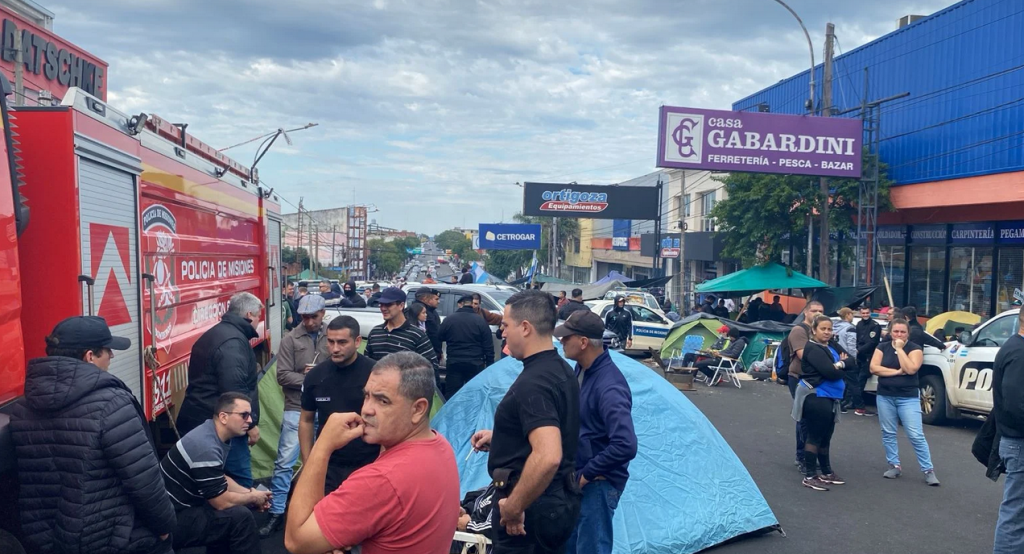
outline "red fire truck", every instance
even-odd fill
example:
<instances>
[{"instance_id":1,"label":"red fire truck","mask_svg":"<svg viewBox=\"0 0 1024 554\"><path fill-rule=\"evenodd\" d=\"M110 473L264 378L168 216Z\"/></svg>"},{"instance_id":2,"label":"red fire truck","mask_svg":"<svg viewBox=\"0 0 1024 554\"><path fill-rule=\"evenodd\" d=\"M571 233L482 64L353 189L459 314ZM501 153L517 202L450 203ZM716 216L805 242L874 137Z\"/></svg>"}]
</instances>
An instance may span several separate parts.
<instances>
[{"instance_id":1,"label":"red fire truck","mask_svg":"<svg viewBox=\"0 0 1024 554\"><path fill-rule=\"evenodd\" d=\"M185 132L185 128L149 114L128 115L79 89L72 88L59 106L14 109L9 121L6 103L2 106L5 139L0 156L0 341L0 469L10 479L12 459L3 406L16 401L23 391L26 360L44 355L44 338L58 321L73 315L92 314L104 317L114 334L131 338L131 350L116 353L109 371L126 383L140 400L160 442L174 443L167 410L180 403L187 384L187 369L191 347L202 333L219 321L232 294L248 290L268 305L252 345L264 365L272 357L282 330L279 282L281 225L279 199L260 185L256 174ZM12 488L0 483L0 529L12 522L12 501L1 496ZM0 75L0 85L9 93L11 85ZM20 164L20 179L13 176L14 163Z\"/></svg>"}]
</instances>

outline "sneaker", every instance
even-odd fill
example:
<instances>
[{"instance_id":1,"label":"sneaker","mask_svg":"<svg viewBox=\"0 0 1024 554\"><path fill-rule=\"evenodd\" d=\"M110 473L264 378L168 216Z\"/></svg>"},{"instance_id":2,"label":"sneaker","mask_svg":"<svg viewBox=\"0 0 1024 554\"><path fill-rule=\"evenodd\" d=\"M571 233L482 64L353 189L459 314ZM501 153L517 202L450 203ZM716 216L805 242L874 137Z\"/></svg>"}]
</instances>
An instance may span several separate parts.
<instances>
[{"instance_id":1,"label":"sneaker","mask_svg":"<svg viewBox=\"0 0 1024 554\"><path fill-rule=\"evenodd\" d=\"M846 481L834 473L830 473L828 474L824 474L819 477L820 480L826 484L833 485L844 485Z\"/></svg>"},{"instance_id":2,"label":"sneaker","mask_svg":"<svg viewBox=\"0 0 1024 554\"><path fill-rule=\"evenodd\" d=\"M890 469L886 471L883 475L884 478L890 479L894 479L898 478L901 474L901 466L895 465L890 464Z\"/></svg>"},{"instance_id":3,"label":"sneaker","mask_svg":"<svg viewBox=\"0 0 1024 554\"><path fill-rule=\"evenodd\" d=\"M861 408L859 409L855 409L854 411L855 415L861 416L870 417L876 416L876 414L865 409Z\"/></svg>"},{"instance_id":4,"label":"sneaker","mask_svg":"<svg viewBox=\"0 0 1024 554\"><path fill-rule=\"evenodd\" d=\"M841 406L840 409L841 413L846 414L844 413L848 413L849 409L849 407L847 406Z\"/></svg>"},{"instance_id":5,"label":"sneaker","mask_svg":"<svg viewBox=\"0 0 1024 554\"><path fill-rule=\"evenodd\" d=\"M925 480L926 484L930 486L940 486L940 482L935 475L934 470L930 470L925 472L924 471Z\"/></svg>"},{"instance_id":6,"label":"sneaker","mask_svg":"<svg viewBox=\"0 0 1024 554\"><path fill-rule=\"evenodd\" d=\"M820 477L814 476L816 477L805 477L802 482L803 486L811 489L817 491L826 491L830 490L826 485L826 484Z\"/></svg>"}]
</instances>

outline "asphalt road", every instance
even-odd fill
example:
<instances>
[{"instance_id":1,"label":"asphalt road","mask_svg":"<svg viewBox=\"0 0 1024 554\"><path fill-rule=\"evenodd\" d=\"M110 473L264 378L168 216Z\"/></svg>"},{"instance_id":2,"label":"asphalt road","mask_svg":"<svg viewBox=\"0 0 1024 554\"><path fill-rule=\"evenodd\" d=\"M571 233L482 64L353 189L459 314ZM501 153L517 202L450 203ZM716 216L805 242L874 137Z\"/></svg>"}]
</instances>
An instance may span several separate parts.
<instances>
[{"instance_id":1,"label":"asphalt road","mask_svg":"<svg viewBox=\"0 0 1024 554\"><path fill-rule=\"evenodd\" d=\"M830 492L815 492L800 485L801 477L793 464L795 448L788 390L782 386L745 380L742 388L697 386L698 391L684 393L713 423L746 466L786 533L785 537L777 533L743 539L706 551L715 554L819 554L823 552L878 553L979 554L991 552L995 522L1004 482L994 483L984 477L984 468L970 455L970 445L981 423L967 420L943 427L924 427L941 487L925 486L912 448L901 432L899 442L904 475L896 480L885 480L881 475L887 469L877 417L866 418L845 413L831 444L833 469L847 480L847 485L833 487ZM285 554L282 530L262 542L264 554Z\"/></svg>"},{"instance_id":2,"label":"asphalt road","mask_svg":"<svg viewBox=\"0 0 1024 554\"><path fill-rule=\"evenodd\" d=\"M978 554L992 551L994 527L1002 491L1002 480L997 484L984 477L984 468L970 455L970 447L980 422L961 421L945 427L924 426L936 472L943 485L939 487L925 486L912 448L901 432L899 442L903 476L895 481L881 478L887 468L877 417L859 417L850 412L838 423L831 447L833 469L848 482L827 492L816 492L801 486L801 477L793 464L795 444L788 388L761 382L743 381L743 388L698 386L698 391L684 393L706 414L746 466L786 532L785 538L777 533L746 539L708 550L716 554L764 553L819 554L823 551L877 553L892 552Z\"/></svg>"}]
</instances>

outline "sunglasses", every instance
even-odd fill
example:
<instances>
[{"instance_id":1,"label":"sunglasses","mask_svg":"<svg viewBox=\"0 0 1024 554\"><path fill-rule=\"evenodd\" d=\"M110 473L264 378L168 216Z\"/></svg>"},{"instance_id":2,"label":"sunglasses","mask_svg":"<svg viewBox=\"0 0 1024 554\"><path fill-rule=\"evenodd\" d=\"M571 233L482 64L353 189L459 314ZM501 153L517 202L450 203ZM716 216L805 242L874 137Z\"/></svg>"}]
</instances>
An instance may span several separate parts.
<instances>
[{"instance_id":1,"label":"sunglasses","mask_svg":"<svg viewBox=\"0 0 1024 554\"><path fill-rule=\"evenodd\" d=\"M252 416L252 412L222 412L224 413L240 415L243 420L243 421L248 420L250 420Z\"/></svg>"}]
</instances>

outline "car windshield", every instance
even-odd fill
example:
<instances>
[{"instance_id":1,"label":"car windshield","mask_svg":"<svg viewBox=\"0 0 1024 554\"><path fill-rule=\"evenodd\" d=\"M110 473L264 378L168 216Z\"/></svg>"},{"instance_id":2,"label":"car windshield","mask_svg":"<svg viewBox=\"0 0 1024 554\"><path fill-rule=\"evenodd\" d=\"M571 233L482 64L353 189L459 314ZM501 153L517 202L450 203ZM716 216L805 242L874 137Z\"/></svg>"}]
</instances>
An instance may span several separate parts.
<instances>
[{"instance_id":1,"label":"car windshield","mask_svg":"<svg viewBox=\"0 0 1024 554\"><path fill-rule=\"evenodd\" d=\"M508 299L516 292L497 289L494 290L488 290L487 293L499 306L503 308Z\"/></svg>"}]
</instances>

